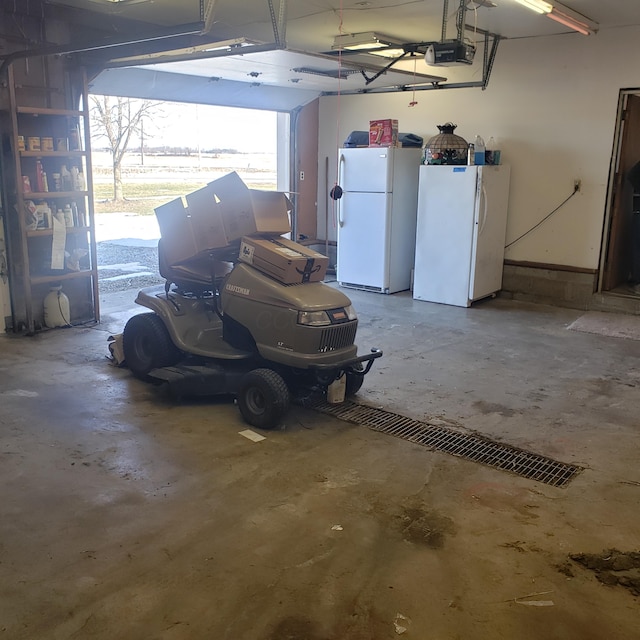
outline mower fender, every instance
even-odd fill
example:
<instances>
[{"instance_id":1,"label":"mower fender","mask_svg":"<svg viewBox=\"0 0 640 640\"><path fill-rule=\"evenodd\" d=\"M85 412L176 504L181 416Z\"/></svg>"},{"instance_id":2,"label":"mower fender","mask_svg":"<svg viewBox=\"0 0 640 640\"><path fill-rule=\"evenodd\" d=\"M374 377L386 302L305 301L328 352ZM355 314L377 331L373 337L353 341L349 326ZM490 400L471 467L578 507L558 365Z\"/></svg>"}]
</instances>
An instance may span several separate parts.
<instances>
[{"instance_id":1,"label":"mower fender","mask_svg":"<svg viewBox=\"0 0 640 640\"><path fill-rule=\"evenodd\" d=\"M224 341L222 323L207 300L196 298L188 298L166 293L162 287L141 289L135 302L153 311L161 318L174 344L182 351L196 356L226 360L244 360L254 357L251 352L233 348Z\"/></svg>"}]
</instances>

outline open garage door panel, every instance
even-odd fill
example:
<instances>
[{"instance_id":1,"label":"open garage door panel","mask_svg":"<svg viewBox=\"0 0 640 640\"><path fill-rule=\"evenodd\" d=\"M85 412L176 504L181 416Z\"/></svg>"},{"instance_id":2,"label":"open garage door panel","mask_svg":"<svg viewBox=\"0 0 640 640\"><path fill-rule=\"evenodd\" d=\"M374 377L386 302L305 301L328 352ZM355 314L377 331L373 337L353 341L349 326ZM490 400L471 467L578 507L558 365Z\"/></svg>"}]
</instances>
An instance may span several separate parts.
<instances>
[{"instance_id":1,"label":"open garage door panel","mask_svg":"<svg viewBox=\"0 0 640 640\"><path fill-rule=\"evenodd\" d=\"M282 111L289 111L311 102L324 93L333 93L341 90L367 93L386 88L441 82L447 78L389 69L381 74L379 68L347 63L335 57L313 55L287 50L275 50L242 54L139 65L109 67L97 75L90 83L90 93L136 98Z\"/></svg>"}]
</instances>

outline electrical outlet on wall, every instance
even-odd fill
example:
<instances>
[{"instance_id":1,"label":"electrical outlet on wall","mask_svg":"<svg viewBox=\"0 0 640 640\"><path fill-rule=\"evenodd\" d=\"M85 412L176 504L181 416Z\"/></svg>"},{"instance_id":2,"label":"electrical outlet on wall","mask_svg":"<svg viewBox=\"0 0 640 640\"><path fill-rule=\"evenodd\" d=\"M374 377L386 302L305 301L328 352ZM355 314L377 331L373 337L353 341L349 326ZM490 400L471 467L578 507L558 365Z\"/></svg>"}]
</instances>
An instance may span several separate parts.
<instances>
[{"instance_id":1,"label":"electrical outlet on wall","mask_svg":"<svg viewBox=\"0 0 640 640\"><path fill-rule=\"evenodd\" d=\"M299 174L299 179L300 181L304 181L305 177L304 171L300 171Z\"/></svg>"}]
</instances>

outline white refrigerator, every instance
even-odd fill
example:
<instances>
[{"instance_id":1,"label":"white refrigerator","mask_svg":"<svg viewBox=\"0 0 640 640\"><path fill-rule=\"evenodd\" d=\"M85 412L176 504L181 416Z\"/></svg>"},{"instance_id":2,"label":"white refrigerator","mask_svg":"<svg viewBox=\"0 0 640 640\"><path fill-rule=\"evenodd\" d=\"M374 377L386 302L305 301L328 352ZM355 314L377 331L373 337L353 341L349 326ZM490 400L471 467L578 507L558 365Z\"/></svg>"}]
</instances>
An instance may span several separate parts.
<instances>
[{"instance_id":1,"label":"white refrigerator","mask_svg":"<svg viewBox=\"0 0 640 640\"><path fill-rule=\"evenodd\" d=\"M410 289L414 257L418 186L418 174L422 149L416 148L345 148L339 150L338 183L344 193L337 203L337 281L342 286L388 294Z\"/></svg>"},{"instance_id":2,"label":"white refrigerator","mask_svg":"<svg viewBox=\"0 0 640 640\"><path fill-rule=\"evenodd\" d=\"M420 167L413 299L466 307L473 302L493 294L501 289L503 268L509 189L510 167L506 165L492 166L462 166L424 165Z\"/></svg>"}]
</instances>

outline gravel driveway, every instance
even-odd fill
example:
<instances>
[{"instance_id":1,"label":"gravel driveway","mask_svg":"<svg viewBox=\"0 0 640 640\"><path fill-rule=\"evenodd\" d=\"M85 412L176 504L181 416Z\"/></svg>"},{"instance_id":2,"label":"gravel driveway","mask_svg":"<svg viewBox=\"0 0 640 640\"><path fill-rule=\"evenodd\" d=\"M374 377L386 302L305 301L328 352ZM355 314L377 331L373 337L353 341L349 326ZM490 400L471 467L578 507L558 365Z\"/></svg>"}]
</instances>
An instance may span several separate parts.
<instances>
[{"instance_id":1,"label":"gravel driveway","mask_svg":"<svg viewBox=\"0 0 640 640\"><path fill-rule=\"evenodd\" d=\"M125 213L96 214L97 261L99 276L99 287L102 294L133 290L164 283L158 272L158 264L157 241L160 234L155 216L143 216Z\"/></svg>"},{"instance_id":2,"label":"gravel driveway","mask_svg":"<svg viewBox=\"0 0 640 640\"><path fill-rule=\"evenodd\" d=\"M115 241L97 242L97 249L99 280L99 288L101 293L111 293L146 287L164 283L158 272L158 254L156 246L134 246L119 244Z\"/></svg>"}]
</instances>

